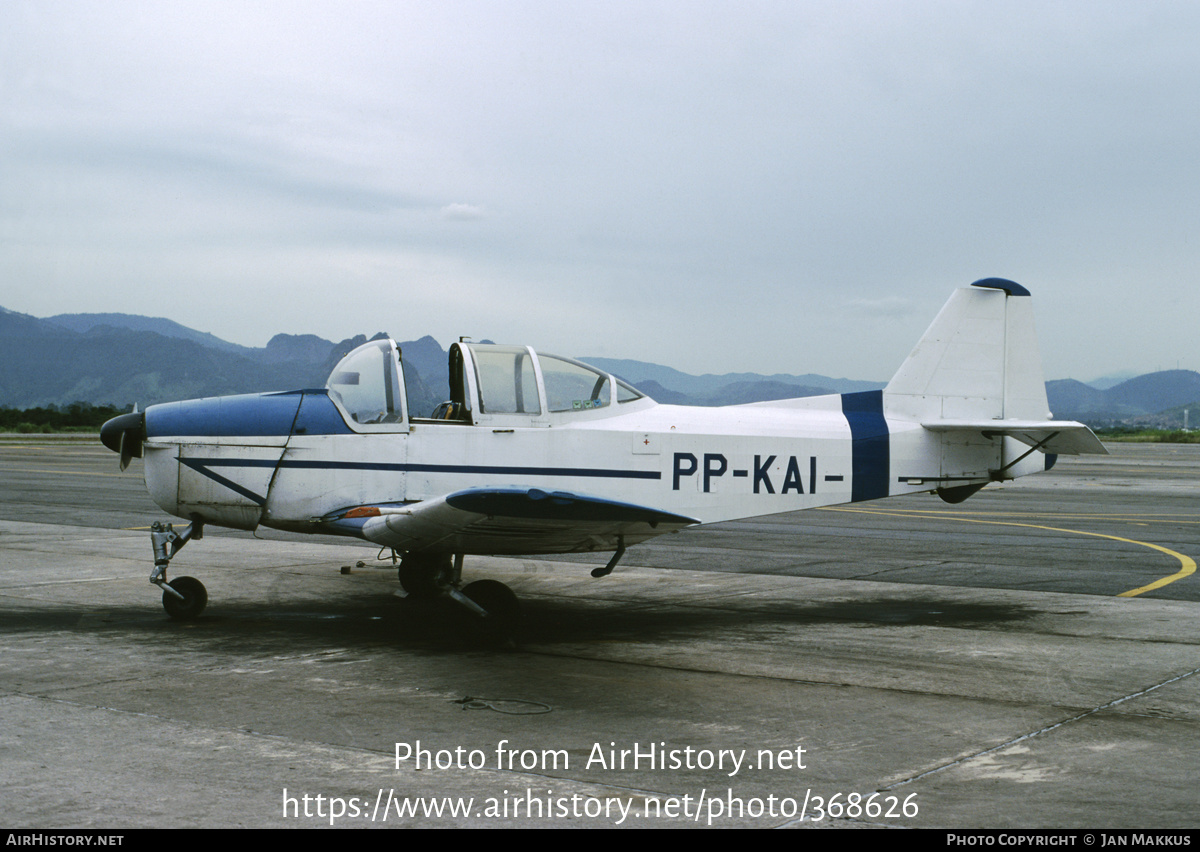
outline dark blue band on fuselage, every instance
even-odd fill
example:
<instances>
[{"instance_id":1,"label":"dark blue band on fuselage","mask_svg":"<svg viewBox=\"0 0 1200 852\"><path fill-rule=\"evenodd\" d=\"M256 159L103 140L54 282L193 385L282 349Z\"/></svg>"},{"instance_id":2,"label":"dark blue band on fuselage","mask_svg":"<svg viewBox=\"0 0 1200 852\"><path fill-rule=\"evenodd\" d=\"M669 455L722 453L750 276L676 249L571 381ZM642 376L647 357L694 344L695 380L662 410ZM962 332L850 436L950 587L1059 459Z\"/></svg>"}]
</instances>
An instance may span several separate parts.
<instances>
[{"instance_id":1,"label":"dark blue band on fuselage","mask_svg":"<svg viewBox=\"0 0 1200 852\"><path fill-rule=\"evenodd\" d=\"M172 403L152 405L145 410L147 439L166 436L237 437L289 436L301 401L301 395L266 393L196 399Z\"/></svg>"},{"instance_id":2,"label":"dark blue band on fuselage","mask_svg":"<svg viewBox=\"0 0 1200 852\"><path fill-rule=\"evenodd\" d=\"M150 406L146 412L146 429L148 438L163 437L190 437L207 438L236 437L286 437L292 434L307 435L352 434L347 425L325 389L294 392L253 394L196 399Z\"/></svg>"},{"instance_id":3,"label":"dark blue band on fuselage","mask_svg":"<svg viewBox=\"0 0 1200 852\"><path fill-rule=\"evenodd\" d=\"M888 427L883 412L883 398L881 390L841 394L843 412L851 429L852 441L852 501L856 502L880 498L888 496L890 457L890 443Z\"/></svg>"},{"instance_id":4,"label":"dark blue band on fuselage","mask_svg":"<svg viewBox=\"0 0 1200 852\"><path fill-rule=\"evenodd\" d=\"M325 389L305 391L298 415L295 420L293 435L320 435L353 434Z\"/></svg>"}]
</instances>

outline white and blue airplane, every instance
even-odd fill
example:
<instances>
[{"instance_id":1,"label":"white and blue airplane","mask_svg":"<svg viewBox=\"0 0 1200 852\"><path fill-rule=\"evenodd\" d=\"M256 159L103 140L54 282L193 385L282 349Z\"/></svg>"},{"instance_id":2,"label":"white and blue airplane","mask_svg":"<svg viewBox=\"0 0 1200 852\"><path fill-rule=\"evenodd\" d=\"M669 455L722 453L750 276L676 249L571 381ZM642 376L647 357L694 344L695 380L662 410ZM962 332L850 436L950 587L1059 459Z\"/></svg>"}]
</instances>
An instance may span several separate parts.
<instances>
[{"instance_id":1,"label":"white and blue airplane","mask_svg":"<svg viewBox=\"0 0 1200 852\"><path fill-rule=\"evenodd\" d=\"M449 399L429 418L413 417L407 407L400 349L389 338L370 341L344 356L322 389L209 398L156 405L116 417L103 426L101 440L120 455L122 471L133 457L142 457L148 493L162 509L189 522L182 530L156 523L151 532L155 563L150 582L162 587L164 608L174 618L195 619L205 607L208 593L194 577L167 578L168 564L188 541L200 538L206 523L250 531L258 527L360 538L400 554L399 579L407 594L450 597L491 624L509 624L520 612L509 588L489 579L462 586L463 556L614 552L595 577L610 574L630 544L696 525L928 491L957 504L988 484L1050 469L1058 455L1107 452L1085 424L1051 420L1028 290L1010 281L991 277L955 292L885 389L715 408L659 404L617 377L580 362L518 346L459 342L450 347Z\"/></svg>"}]
</instances>

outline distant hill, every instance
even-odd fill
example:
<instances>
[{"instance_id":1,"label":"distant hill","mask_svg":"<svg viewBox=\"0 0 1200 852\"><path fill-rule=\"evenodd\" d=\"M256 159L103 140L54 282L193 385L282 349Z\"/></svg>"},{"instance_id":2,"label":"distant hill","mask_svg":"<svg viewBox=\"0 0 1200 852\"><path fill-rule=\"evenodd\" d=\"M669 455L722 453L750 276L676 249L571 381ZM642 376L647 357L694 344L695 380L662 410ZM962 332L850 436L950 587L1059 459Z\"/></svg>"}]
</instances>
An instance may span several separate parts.
<instances>
[{"instance_id":1,"label":"distant hill","mask_svg":"<svg viewBox=\"0 0 1200 852\"><path fill-rule=\"evenodd\" d=\"M126 407L136 402L142 405L194 397L323 385L328 372L321 369L333 344L325 341L323 347L276 337L264 350L242 347L185 328L172 321L118 314L94 315L64 315L48 321L0 309L0 404L11 407L64 406L77 401Z\"/></svg>"},{"instance_id":2,"label":"distant hill","mask_svg":"<svg viewBox=\"0 0 1200 852\"><path fill-rule=\"evenodd\" d=\"M711 400L707 404L733 404L717 402L717 398L725 396L724 388L767 382L771 382L782 395L767 398L783 398L832 393L842 393L881 389L886 383L832 378L814 374L797 375L777 374L768 376L752 373L741 373L692 375L664 366L635 360L583 357L579 359L611 373L640 388L643 382L653 382L660 386L686 395L694 400ZM806 390L798 393L788 387ZM728 396L736 396L738 392L732 391Z\"/></svg>"},{"instance_id":3,"label":"distant hill","mask_svg":"<svg viewBox=\"0 0 1200 852\"><path fill-rule=\"evenodd\" d=\"M260 356L268 363L298 362L309 363L323 363L328 359L332 345L330 341L325 340L315 335L300 335L276 334L268 343ZM256 351L251 349L242 349L243 353L249 355Z\"/></svg>"},{"instance_id":4,"label":"distant hill","mask_svg":"<svg viewBox=\"0 0 1200 852\"><path fill-rule=\"evenodd\" d=\"M631 383L638 389L658 402L670 404L710 406L736 405L809 396L825 395L835 393L831 388L798 385L775 381L765 378L731 382L720 386L701 395L684 393L664 387L657 381L649 379Z\"/></svg>"},{"instance_id":5,"label":"distant hill","mask_svg":"<svg viewBox=\"0 0 1200 852\"><path fill-rule=\"evenodd\" d=\"M1072 380L1064 380L1046 383L1050 405L1055 418L1079 420L1094 426L1107 426L1128 423L1165 428L1176 428L1182 425L1184 407L1196 406L1190 420L1193 425L1200 424L1200 373L1184 370L1169 370L1142 375L1103 390Z\"/></svg>"},{"instance_id":6,"label":"distant hill","mask_svg":"<svg viewBox=\"0 0 1200 852\"><path fill-rule=\"evenodd\" d=\"M1184 370L1169 370L1139 376L1115 386L1106 392L1110 399L1116 404L1149 412L1159 411L1200 401L1200 373Z\"/></svg>"},{"instance_id":7,"label":"distant hill","mask_svg":"<svg viewBox=\"0 0 1200 852\"><path fill-rule=\"evenodd\" d=\"M209 333L195 331L169 319L117 313L79 313L75 314L62 314L50 317L45 320L83 334L95 328L107 326L135 331L151 332L166 337L192 341L207 347L232 352L245 353L253 350L223 340Z\"/></svg>"},{"instance_id":8,"label":"distant hill","mask_svg":"<svg viewBox=\"0 0 1200 852\"><path fill-rule=\"evenodd\" d=\"M1073 379L1047 381L1047 392L1051 410L1057 419L1077 419L1080 413L1092 413L1106 410L1108 404L1106 393L1092 386Z\"/></svg>"},{"instance_id":9,"label":"distant hill","mask_svg":"<svg viewBox=\"0 0 1200 852\"><path fill-rule=\"evenodd\" d=\"M1086 384L1091 387L1100 390L1106 390L1138 376L1136 372L1126 372L1117 374L1108 375L1087 381Z\"/></svg>"},{"instance_id":10,"label":"distant hill","mask_svg":"<svg viewBox=\"0 0 1200 852\"><path fill-rule=\"evenodd\" d=\"M310 334L277 334L261 349L239 346L167 319L124 314L67 314L41 319L0 308L0 406L18 408L54 405L64 407L76 402L125 407L205 396L323 386L332 366L346 353L369 338L364 334L335 343ZM669 367L633 360L583 357L584 361L621 377L661 403L714 406L883 388L884 383L805 375L739 373L691 375ZM1200 426L1200 372L1173 370L1137 376L1105 389L1070 379L1046 383L1054 417L1103 426L1131 423L1172 428L1182 425L1183 410L1192 405L1191 426ZM427 415L447 394L447 352L429 335L401 343L409 401L414 414Z\"/></svg>"},{"instance_id":11,"label":"distant hill","mask_svg":"<svg viewBox=\"0 0 1200 852\"><path fill-rule=\"evenodd\" d=\"M125 407L137 401L143 405L174 399L324 384L324 377L312 362L272 362L262 356L262 350L231 351L228 347L203 344L192 339L109 325L96 325L81 333L49 321L6 312L0 314L0 403L9 407L62 406L78 401Z\"/></svg>"},{"instance_id":12,"label":"distant hill","mask_svg":"<svg viewBox=\"0 0 1200 852\"><path fill-rule=\"evenodd\" d=\"M634 385L639 390L659 403L679 405L697 404L692 398L685 394L665 388L653 380L645 380Z\"/></svg>"}]
</instances>

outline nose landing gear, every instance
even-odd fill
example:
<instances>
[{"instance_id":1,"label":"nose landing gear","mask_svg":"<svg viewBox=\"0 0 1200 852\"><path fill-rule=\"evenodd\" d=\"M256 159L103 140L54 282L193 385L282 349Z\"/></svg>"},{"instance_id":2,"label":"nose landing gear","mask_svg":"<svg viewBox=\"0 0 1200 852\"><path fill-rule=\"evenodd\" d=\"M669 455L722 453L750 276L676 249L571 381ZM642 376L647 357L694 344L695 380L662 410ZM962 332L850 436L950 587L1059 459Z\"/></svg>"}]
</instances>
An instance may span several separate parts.
<instances>
[{"instance_id":1,"label":"nose landing gear","mask_svg":"<svg viewBox=\"0 0 1200 852\"><path fill-rule=\"evenodd\" d=\"M168 582L165 574L170 561L190 540L203 538L203 522L193 521L180 532L176 532L170 523L164 526L156 521L151 528L151 536L156 565L150 576L150 582L163 590L163 606L169 616L174 620L187 621L198 618L206 606L208 598L204 584L192 577L184 576Z\"/></svg>"}]
</instances>

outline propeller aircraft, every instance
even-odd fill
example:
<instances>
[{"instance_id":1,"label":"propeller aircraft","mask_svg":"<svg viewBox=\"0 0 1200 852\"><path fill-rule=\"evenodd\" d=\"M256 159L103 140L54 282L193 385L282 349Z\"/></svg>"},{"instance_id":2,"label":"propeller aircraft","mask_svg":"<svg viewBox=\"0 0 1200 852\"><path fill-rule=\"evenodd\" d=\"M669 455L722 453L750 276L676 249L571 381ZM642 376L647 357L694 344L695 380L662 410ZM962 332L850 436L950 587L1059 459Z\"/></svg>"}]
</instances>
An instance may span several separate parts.
<instances>
[{"instance_id":1,"label":"propeller aircraft","mask_svg":"<svg viewBox=\"0 0 1200 852\"><path fill-rule=\"evenodd\" d=\"M1050 469L1058 455L1107 452L1084 424L1050 419L1029 291L1011 281L991 277L955 292L885 389L712 408L659 404L616 376L577 361L519 346L458 342L449 347L449 398L429 417L416 417L407 409L401 351L391 339L376 339L353 350L337 364L324 388L199 399L155 405L111 419L101 430L103 444L121 455L121 469L140 456L149 494L163 510L188 522L182 529L156 523L150 532L155 565L149 580L162 589L164 608L175 619L195 619L208 603L204 584L192 577L167 578L171 559L210 524L242 530L273 529L358 538L399 553L399 582L408 595L449 597L489 624L509 629L519 616L519 602L507 586L492 580L461 582L465 555L525 555L598 551L614 555L590 573L597 578L611 573L630 545L695 525L926 492L957 504L988 484Z\"/></svg>"}]
</instances>

